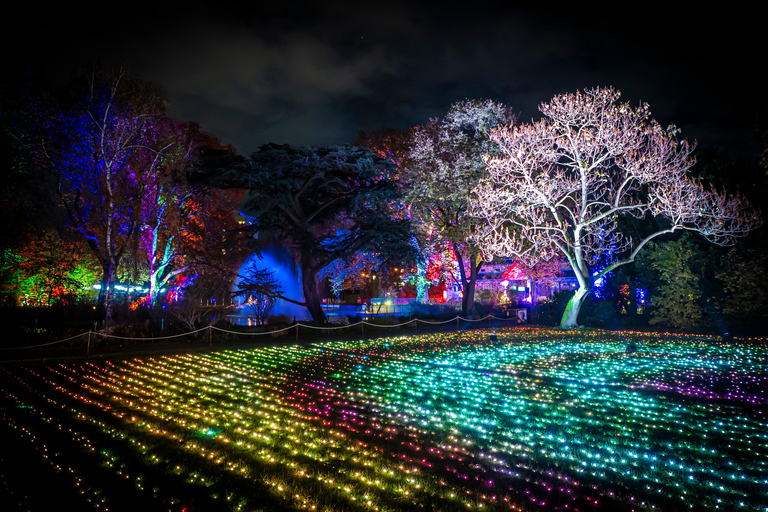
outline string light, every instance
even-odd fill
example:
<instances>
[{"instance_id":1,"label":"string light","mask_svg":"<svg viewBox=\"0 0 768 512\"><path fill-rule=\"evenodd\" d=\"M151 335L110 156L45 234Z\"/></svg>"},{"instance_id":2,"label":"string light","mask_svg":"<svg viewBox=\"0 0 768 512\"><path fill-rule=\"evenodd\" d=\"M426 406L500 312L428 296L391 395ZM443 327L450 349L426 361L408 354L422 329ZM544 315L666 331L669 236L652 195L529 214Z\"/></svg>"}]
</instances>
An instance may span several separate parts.
<instances>
[{"instance_id":1,"label":"string light","mask_svg":"<svg viewBox=\"0 0 768 512\"><path fill-rule=\"evenodd\" d=\"M727 343L715 337L599 331L578 333L517 328L471 332L427 335L285 347L5 370L20 388L18 402L34 406L26 421L57 423L79 449L98 456L103 470L131 482L136 493L148 493L171 506L185 501L184 485L198 489L198 495L236 511L272 504L302 510L336 509L391 510L421 506L449 510L661 510L677 508L723 510L768 510L768 351L763 344L746 340ZM49 446L48 441L34 440L35 427L19 427L20 438ZM157 471L170 475L168 482L154 484ZM106 508L109 492L100 490L98 503ZM631 354L625 348L631 343L639 348ZM5 410L3 420L15 418Z\"/></svg>"}]
</instances>

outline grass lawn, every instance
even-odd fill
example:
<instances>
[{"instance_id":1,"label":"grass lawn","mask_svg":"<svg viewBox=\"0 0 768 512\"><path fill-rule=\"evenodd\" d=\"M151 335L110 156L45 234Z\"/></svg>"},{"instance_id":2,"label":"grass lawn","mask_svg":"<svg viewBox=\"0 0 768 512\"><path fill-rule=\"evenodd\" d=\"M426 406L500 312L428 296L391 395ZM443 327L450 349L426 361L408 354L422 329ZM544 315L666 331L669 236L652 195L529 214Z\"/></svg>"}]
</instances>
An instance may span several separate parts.
<instances>
[{"instance_id":1,"label":"grass lawn","mask_svg":"<svg viewBox=\"0 0 768 512\"><path fill-rule=\"evenodd\" d=\"M675 510L768 511L768 350L764 341L725 342L713 337L597 331L579 333L525 328L408 336L372 340L49 365L7 365L0 368L0 510L109 510L113 511L304 510L316 511L479 510L586 511Z\"/></svg>"}]
</instances>

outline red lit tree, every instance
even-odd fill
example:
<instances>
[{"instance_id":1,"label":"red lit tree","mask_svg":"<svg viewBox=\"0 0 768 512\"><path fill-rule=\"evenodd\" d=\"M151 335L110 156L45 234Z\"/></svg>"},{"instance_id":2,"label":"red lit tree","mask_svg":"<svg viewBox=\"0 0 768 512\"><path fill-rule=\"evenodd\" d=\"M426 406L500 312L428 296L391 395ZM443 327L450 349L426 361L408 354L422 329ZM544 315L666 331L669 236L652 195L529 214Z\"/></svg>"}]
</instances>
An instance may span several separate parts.
<instances>
[{"instance_id":1,"label":"red lit tree","mask_svg":"<svg viewBox=\"0 0 768 512\"><path fill-rule=\"evenodd\" d=\"M148 177L145 186L146 191L142 205L142 228L140 250L148 263L149 305L157 305L160 291L185 276L195 276L203 266L211 266L226 274L235 260L244 257L239 243L242 238L235 233L238 226L232 214L236 209L239 196L235 191L212 190L202 186L192 188L188 178L204 151L234 153L233 148L224 148L217 139L200 131L195 122L190 124L169 126L168 131L177 130L176 138L177 142L168 152L164 165Z\"/></svg>"},{"instance_id":2,"label":"red lit tree","mask_svg":"<svg viewBox=\"0 0 768 512\"><path fill-rule=\"evenodd\" d=\"M539 106L544 118L539 122L494 130L490 138L499 145L501 155L490 158L488 165L489 176L474 191L471 213L482 220L475 239L487 259L497 255L515 256L531 264L559 254L566 258L580 282L562 317L561 328L575 327L581 304L597 280L618 267L631 262L648 242L662 235L679 230L698 232L712 242L726 246L761 224L759 213L751 209L743 198L708 188L687 174L694 161L688 141L677 141L675 127L665 130L652 118L647 103L635 108L618 101L621 93L611 88L598 88L559 96ZM622 217L639 218L656 217L662 223L647 234L633 237L623 228Z\"/></svg>"},{"instance_id":3,"label":"red lit tree","mask_svg":"<svg viewBox=\"0 0 768 512\"><path fill-rule=\"evenodd\" d=\"M191 269L190 262L181 254L185 244L186 226L194 212L191 188L188 185L185 177L186 165L190 160L193 145L185 139L186 133L178 133L178 139L181 143L174 146L169 153L168 163L147 176L144 186L145 192L142 202L141 221L141 248L145 254L148 265L149 294L148 306L155 306L161 289L175 277Z\"/></svg>"}]
</instances>

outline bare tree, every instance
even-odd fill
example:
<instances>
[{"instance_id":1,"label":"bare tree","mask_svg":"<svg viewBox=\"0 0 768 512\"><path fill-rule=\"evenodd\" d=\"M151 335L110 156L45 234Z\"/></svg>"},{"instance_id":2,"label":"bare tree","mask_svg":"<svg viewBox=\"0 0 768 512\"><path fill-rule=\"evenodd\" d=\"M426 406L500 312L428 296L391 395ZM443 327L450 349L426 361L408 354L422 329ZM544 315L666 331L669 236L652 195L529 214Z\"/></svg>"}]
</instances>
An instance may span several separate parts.
<instances>
[{"instance_id":1,"label":"bare tree","mask_svg":"<svg viewBox=\"0 0 768 512\"><path fill-rule=\"evenodd\" d=\"M481 220L475 239L487 259L497 255L517 256L530 264L562 253L574 271L579 284L562 317L561 328L576 327L580 306L596 281L618 267L634 261L639 251L653 238L680 230L696 231L715 244L729 245L761 224L760 216L743 198L708 188L686 173L695 162L691 155L693 148L687 141L675 139L678 130L673 126L665 130L652 118L647 103L635 108L619 102L620 92L611 88L597 88L580 93L559 95L539 107L545 118L538 122L494 130L490 138L499 145L501 156L488 158L488 175L473 192L471 213ZM640 236L631 236L619 221L624 216L664 218L665 223Z\"/></svg>"},{"instance_id":2,"label":"bare tree","mask_svg":"<svg viewBox=\"0 0 768 512\"><path fill-rule=\"evenodd\" d=\"M209 271L195 277L195 281L193 285L184 288L182 298L169 306L169 311L174 318L187 327L190 331L194 331L202 325L215 324L224 318L229 313L233 312L231 305L227 305L221 296L221 288L228 290L231 286L228 276ZM218 294L219 300L215 300Z\"/></svg>"}]
</instances>

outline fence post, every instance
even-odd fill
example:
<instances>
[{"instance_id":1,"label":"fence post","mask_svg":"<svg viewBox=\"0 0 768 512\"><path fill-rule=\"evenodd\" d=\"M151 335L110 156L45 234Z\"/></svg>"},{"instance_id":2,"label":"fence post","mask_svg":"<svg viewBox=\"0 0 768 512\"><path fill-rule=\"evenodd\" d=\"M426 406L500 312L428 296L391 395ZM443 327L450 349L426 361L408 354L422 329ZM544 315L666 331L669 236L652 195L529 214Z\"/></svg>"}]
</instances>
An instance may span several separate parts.
<instances>
[{"instance_id":1,"label":"fence post","mask_svg":"<svg viewBox=\"0 0 768 512\"><path fill-rule=\"evenodd\" d=\"M364 331L364 320L361 320L361 338L363 339L365 338Z\"/></svg>"},{"instance_id":2,"label":"fence post","mask_svg":"<svg viewBox=\"0 0 768 512\"><path fill-rule=\"evenodd\" d=\"M460 329L459 324L459 315L457 315L456 320L457 328L457 332Z\"/></svg>"},{"instance_id":3,"label":"fence post","mask_svg":"<svg viewBox=\"0 0 768 512\"><path fill-rule=\"evenodd\" d=\"M91 334L91 330L90 329L88 333L87 350L87 355L89 355L90 345Z\"/></svg>"},{"instance_id":4,"label":"fence post","mask_svg":"<svg viewBox=\"0 0 768 512\"><path fill-rule=\"evenodd\" d=\"M209 348L212 348L212 324L209 323Z\"/></svg>"},{"instance_id":5,"label":"fence post","mask_svg":"<svg viewBox=\"0 0 768 512\"><path fill-rule=\"evenodd\" d=\"M296 338L296 343L298 343L299 329L299 324L300 323L296 322L296 334L295 332Z\"/></svg>"}]
</instances>

